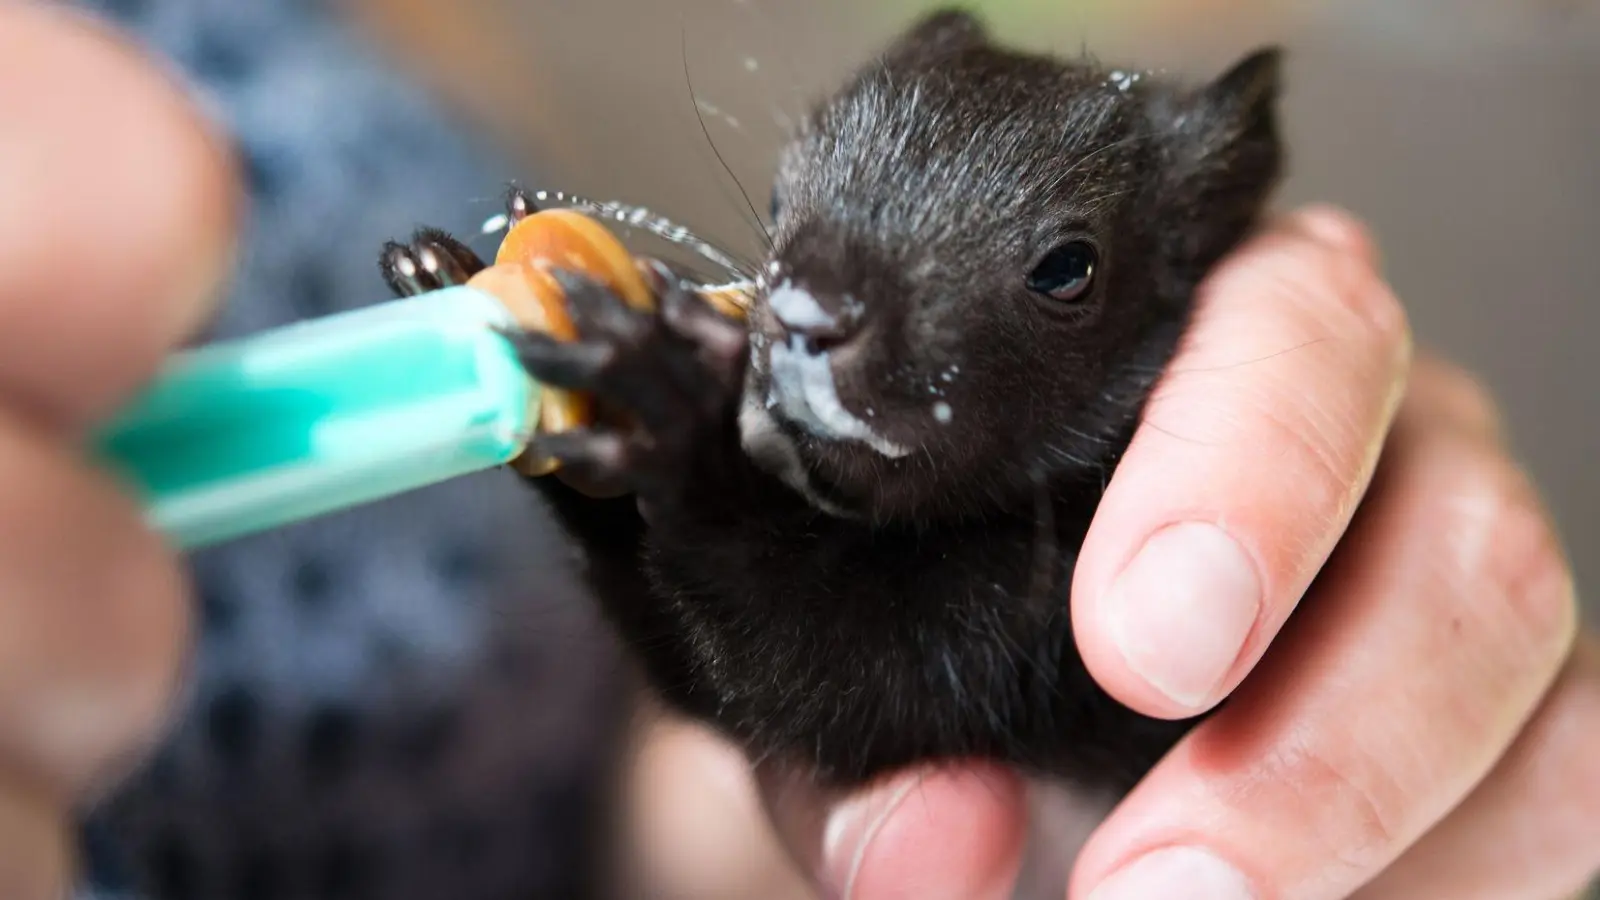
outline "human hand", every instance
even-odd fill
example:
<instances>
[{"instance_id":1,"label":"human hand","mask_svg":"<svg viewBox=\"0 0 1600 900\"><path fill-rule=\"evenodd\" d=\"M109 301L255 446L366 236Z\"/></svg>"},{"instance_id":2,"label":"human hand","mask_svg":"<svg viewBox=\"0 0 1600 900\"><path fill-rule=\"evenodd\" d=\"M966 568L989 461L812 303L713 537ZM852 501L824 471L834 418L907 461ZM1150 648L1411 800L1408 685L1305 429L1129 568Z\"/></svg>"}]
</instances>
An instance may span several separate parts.
<instances>
[{"instance_id":1,"label":"human hand","mask_svg":"<svg viewBox=\"0 0 1600 900\"><path fill-rule=\"evenodd\" d=\"M1600 644L1581 637L1570 570L1538 496L1506 450L1493 403L1468 376L1436 359L1413 361L1407 318L1380 275L1374 246L1361 227L1337 211L1314 208L1292 216L1233 256L1206 282L1192 336L1153 399L1147 420L1110 485L1075 572L1073 614L1080 648L1095 677L1121 701L1148 714L1183 718L1232 699L1179 746L1096 830L1077 857L1068 897L1098 900L1289 898L1293 900L1475 898L1550 900L1575 892L1600 868L1600 768L1590 758L1600 739ZM978 766L903 774L858 797L825 803L803 791L767 792L779 830L830 889L852 899L1010 896L1026 832L1023 791L1015 776Z\"/></svg>"},{"instance_id":2,"label":"human hand","mask_svg":"<svg viewBox=\"0 0 1600 900\"><path fill-rule=\"evenodd\" d=\"M59 4L0 4L0 895L10 900L54 900L65 895L73 879L73 812L156 738L178 680L188 631L187 590L175 558L143 523L139 510L106 476L86 464L77 450L85 433L153 372L167 350L199 328L227 266L233 235L235 195L228 158L177 89L155 66L84 15Z\"/></svg>"}]
</instances>

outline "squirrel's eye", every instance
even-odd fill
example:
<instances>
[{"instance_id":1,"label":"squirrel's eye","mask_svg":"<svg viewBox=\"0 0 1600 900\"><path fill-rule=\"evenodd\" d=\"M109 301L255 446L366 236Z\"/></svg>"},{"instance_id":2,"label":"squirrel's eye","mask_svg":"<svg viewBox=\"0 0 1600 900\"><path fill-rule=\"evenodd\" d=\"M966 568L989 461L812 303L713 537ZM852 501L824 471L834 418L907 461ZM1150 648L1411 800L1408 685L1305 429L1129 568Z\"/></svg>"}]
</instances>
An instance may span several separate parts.
<instances>
[{"instance_id":1,"label":"squirrel's eye","mask_svg":"<svg viewBox=\"0 0 1600 900\"><path fill-rule=\"evenodd\" d=\"M782 208L781 199L778 191L775 187L772 191L769 203L769 221L774 224L777 222Z\"/></svg>"},{"instance_id":2,"label":"squirrel's eye","mask_svg":"<svg viewBox=\"0 0 1600 900\"><path fill-rule=\"evenodd\" d=\"M1030 290L1064 302L1074 301L1080 298L1089 290L1097 264L1097 253L1093 246L1083 241L1074 241L1057 247L1050 251L1028 276L1027 285Z\"/></svg>"}]
</instances>

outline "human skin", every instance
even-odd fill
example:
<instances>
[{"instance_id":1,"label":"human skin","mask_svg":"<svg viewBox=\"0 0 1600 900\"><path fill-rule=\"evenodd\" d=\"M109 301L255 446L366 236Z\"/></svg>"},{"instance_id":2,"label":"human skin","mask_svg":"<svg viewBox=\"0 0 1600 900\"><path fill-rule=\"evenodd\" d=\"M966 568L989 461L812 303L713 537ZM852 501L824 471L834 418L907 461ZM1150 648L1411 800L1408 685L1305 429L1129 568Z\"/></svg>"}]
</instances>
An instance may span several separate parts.
<instances>
[{"instance_id":1,"label":"human skin","mask_svg":"<svg viewBox=\"0 0 1600 900\"><path fill-rule=\"evenodd\" d=\"M165 353L202 324L228 266L237 196L228 156L175 86L157 67L81 14L58 5L0 4L0 306L0 896L22 900L59 900L72 879L72 811L118 777L158 736L182 673L189 632L188 588L175 557L143 523L136 505L79 455L82 435L153 372ZM39 90L40 73L48 73L48 90Z\"/></svg>"}]
</instances>

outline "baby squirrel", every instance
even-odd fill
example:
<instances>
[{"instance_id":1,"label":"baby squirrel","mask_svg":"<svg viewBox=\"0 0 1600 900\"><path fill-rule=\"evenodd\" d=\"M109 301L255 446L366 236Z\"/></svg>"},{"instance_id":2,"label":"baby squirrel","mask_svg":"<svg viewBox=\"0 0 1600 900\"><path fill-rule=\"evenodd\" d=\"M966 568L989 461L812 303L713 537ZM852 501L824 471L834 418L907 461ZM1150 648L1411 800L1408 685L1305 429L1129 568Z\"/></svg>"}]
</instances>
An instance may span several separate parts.
<instances>
[{"instance_id":1,"label":"baby squirrel","mask_svg":"<svg viewBox=\"0 0 1600 900\"><path fill-rule=\"evenodd\" d=\"M773 250L747 324L723 318L664 266L654 271L658 313L637 313L596 282L561 273L581 340L563 344L539 333L514 336L530 375L550 385L583 391L631 414L635 427L549 435L536 448L578 473L622 483L632 496L596 501L549 477L533 480L584 549L594 592L665 700L742 744L753 757L800 765L830 786L849 787L908 764L975 755L1096 790L1125 792L1194 724L1143 717L1110 698L1090 677L1074 646L1068 595L1078 551L1101 494L1188 322L1198 281L1255 228L1283 167L1277 116L1281 50L1263 48L1203 86L999 47L972 14L942 10L920 20L810 113L782 154L775 184ZM485 263L450 235L424 228L409 243L385 246L383 274L401 296L462 282ZM513 188L507 206L526 212L531 198Z\"/></svg>"}]
</instances>

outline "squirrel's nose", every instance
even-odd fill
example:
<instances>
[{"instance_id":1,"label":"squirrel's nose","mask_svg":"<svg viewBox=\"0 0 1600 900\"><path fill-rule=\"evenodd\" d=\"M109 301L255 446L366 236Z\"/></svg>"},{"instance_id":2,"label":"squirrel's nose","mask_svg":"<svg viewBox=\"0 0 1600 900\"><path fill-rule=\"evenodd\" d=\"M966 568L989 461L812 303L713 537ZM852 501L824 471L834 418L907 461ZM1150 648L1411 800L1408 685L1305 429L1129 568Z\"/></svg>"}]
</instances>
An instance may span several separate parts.
<instances>
[{"instance_id":1,"label":"squirrel's nose","mask_svg":"<svg viewBox=\"0 0 1600 900\"><path fill-rule=\"evenodd\" d=\"M829 351L846 343L859 332L861 321L859 305L846 300L824 304L817 296L802 288L786 284L774 290L768 297L768 304L776 321L787 335L797 340L806 352L816 354Z\"/></svg>"}]
</instances>

